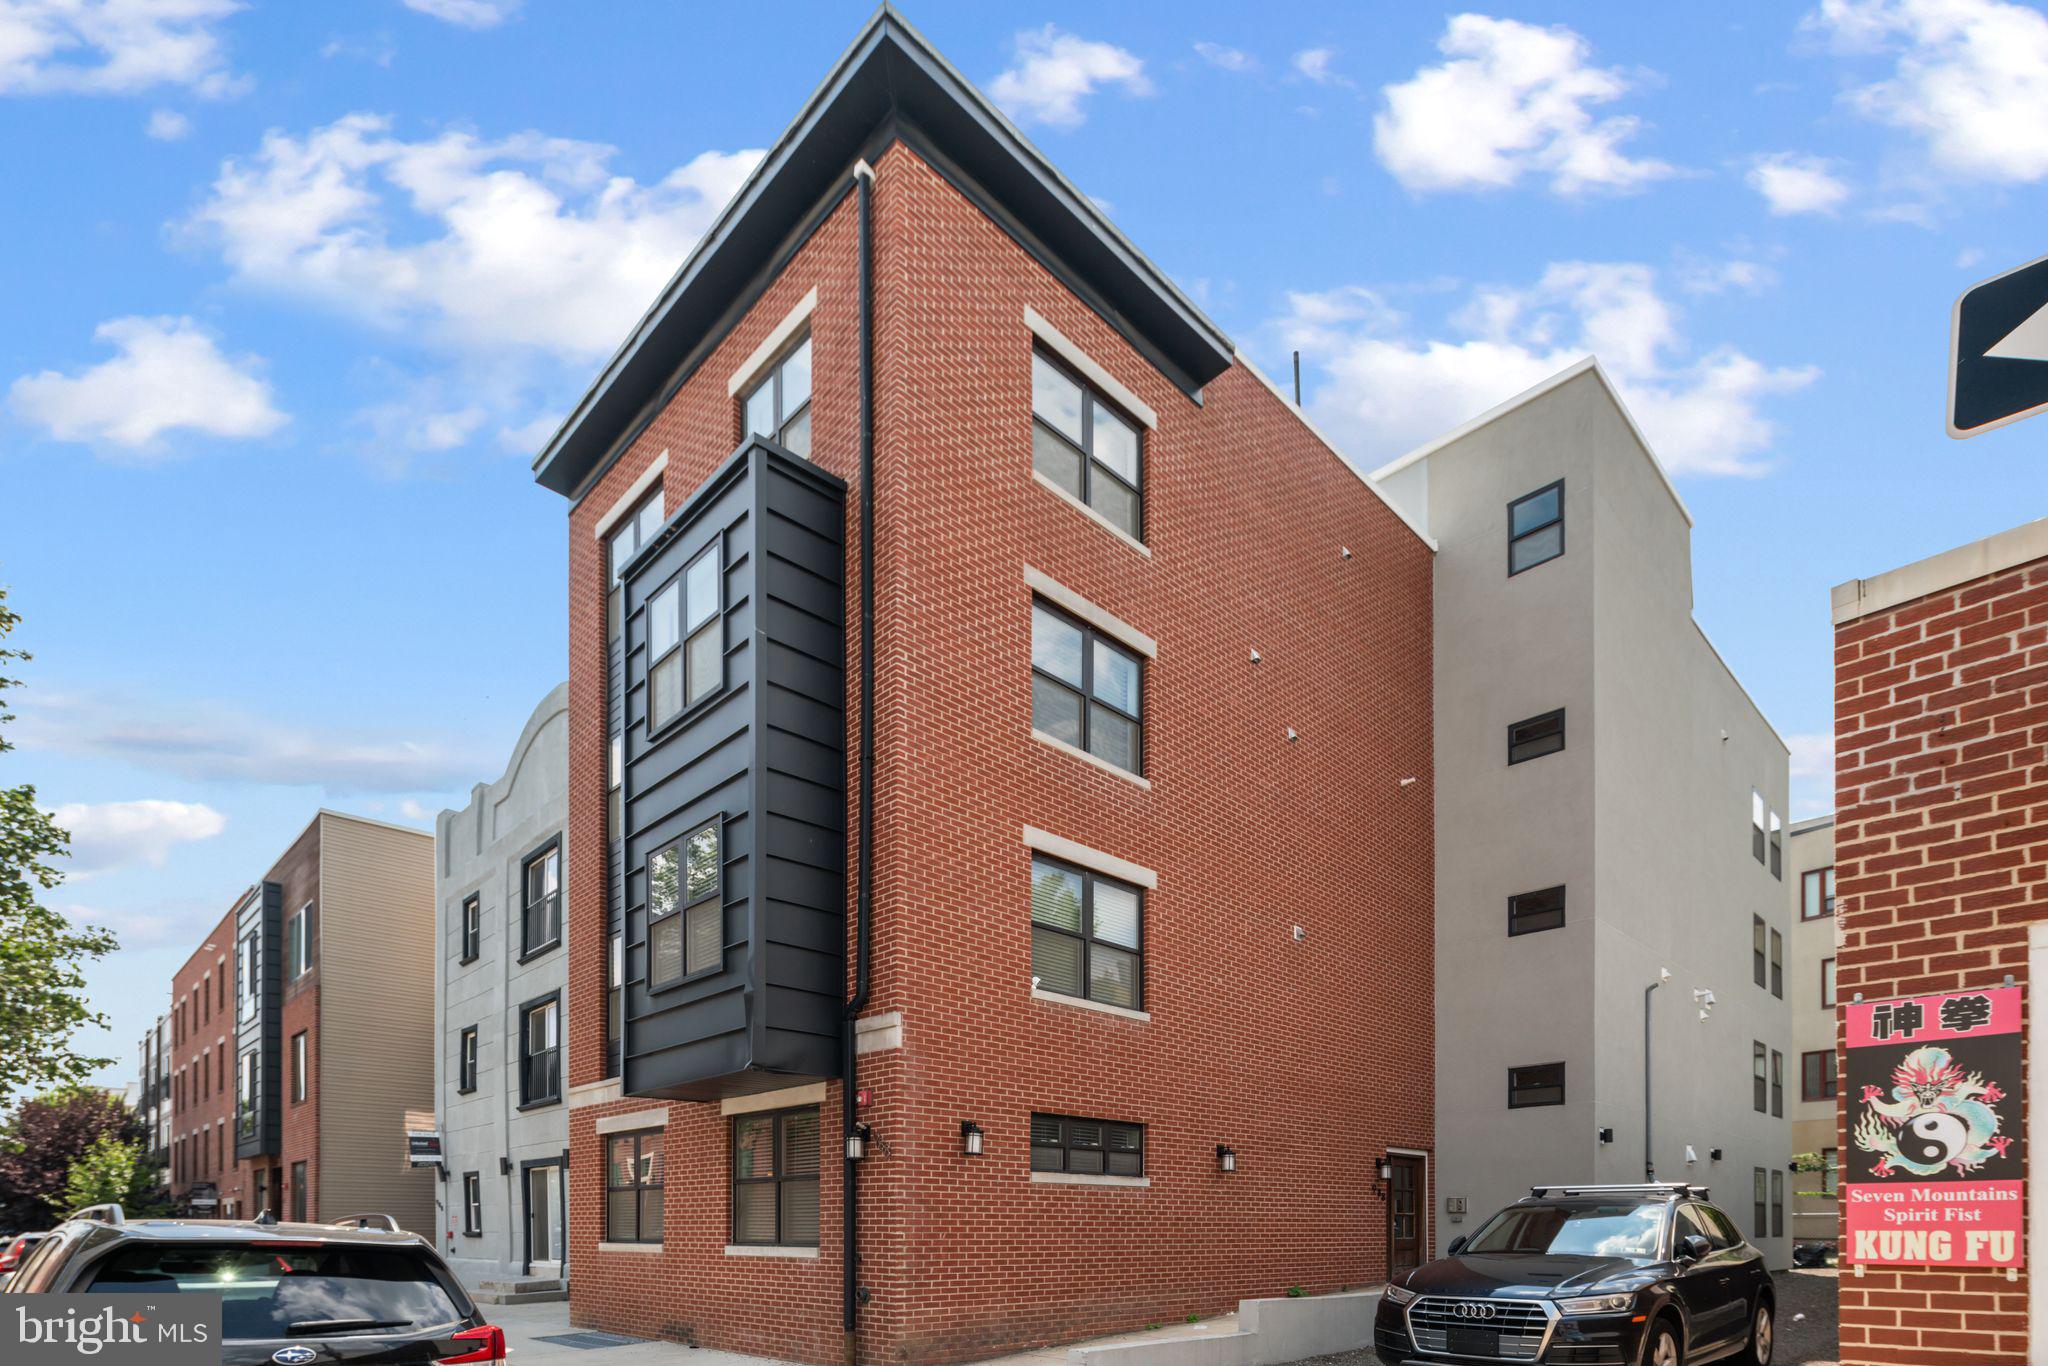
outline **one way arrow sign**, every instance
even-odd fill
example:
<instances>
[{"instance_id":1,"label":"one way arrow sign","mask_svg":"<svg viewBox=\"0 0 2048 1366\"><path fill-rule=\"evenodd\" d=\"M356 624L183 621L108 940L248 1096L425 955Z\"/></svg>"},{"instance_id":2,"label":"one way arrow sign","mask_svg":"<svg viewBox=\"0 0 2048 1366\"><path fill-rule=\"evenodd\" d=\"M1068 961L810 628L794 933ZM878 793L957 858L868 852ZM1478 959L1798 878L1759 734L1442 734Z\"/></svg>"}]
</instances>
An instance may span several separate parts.
<instances>
[{"instance_id":1,"label":"one way arrow sign","mask_svg":"<svg viewBox=\"0 0 2048 1366\"><path fill-rule=\"evenodd\" d=\"M1966 438L2048 409L2048 256L1972 286L1958 298L1952 317L1948 428L1951 437Z\"/></svg>"}]
</instances>

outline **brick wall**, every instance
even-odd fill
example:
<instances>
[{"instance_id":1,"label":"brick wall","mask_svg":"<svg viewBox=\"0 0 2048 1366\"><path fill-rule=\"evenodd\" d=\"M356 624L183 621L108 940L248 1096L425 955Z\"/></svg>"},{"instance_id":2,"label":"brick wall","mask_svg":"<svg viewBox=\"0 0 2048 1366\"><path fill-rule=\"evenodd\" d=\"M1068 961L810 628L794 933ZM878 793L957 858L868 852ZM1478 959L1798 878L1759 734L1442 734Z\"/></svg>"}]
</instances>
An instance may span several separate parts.
<instances>
[{"instance_id":1,"label":"brick wall","mask_svg":"<svg viewBox=\"0 0 2048 1366\"><path fill-rule=\"evenodd\" d=\"M217 1136L232 1125L235 1084L234 1054L235 1004L233 991L235 916L232 906L174 975L172 988L175 1025L169 1067L174 1078L182 1075L182 1105L175 1108L172 1126L174 1163L173 1196L182 1201L196 1183L214 1183L223 1202L237 1198L239 1186L231 1134L224 1140ZM228 980L224 1002L219 984L224 973ZM174 1079L173 1097L179 1096L180 1086Z\"/></svg>"},{"instance_id":2,"label":"brick wall","mask_svg":"<svg viewBox=\"0 0 2048 1366\"><path fill-rule=\"evenodd\" d=\"M1388 1145L1429 1150L1433 1141L1430 561L1424 545L1242 365L1217 378L1197 407L916 156L898 144L877 164L877 866L873 1011L902 1012L904 1045L860 1060L878 1142L862 1168L862 1360L944 1361L1229 1309L1239 1296L1371 1284L1385 1275L1385 1226L1373 1168ZM603 562L592 526L664 449L671 512L736 444L739 419L724 386L733 369L814 284L814 460L850 481L857 476L855 203L844 202L571 518L571 1083L596 1082L603 1058ZM672 1103L667 1131L666 1247L659 1255L600 1251L603 1163L593 1121L646 1100L580 1105L570 1119L575 1322L820 1362L838 1356L837 1086L827 1100L820 1257L810 1261L726 1256L728 1129L716 1106ZM1155 869L1146 934L1147 1022L1031 998L1027 823ZM1161 642L1146 677L1146 788L1029 739L1030 564ZM1031 479L1029 304L1161 414L1146 454L1146 556ZM1143 1122L1149 1188L1036 1185L1028 1177L1028 1119L1034 1110ZM988 1131L985 1157L960 1156L961 1119ZM1215 1170L1219 1141L1240 1153L1234 1176Z\"/></svg>"},{"instance_id":3,"label":"brick wall","mask_svg":"<svg viewBox=\"0 0 2048 1366\"><path fill-rule=\"evenodd\" d=\"M2028 926L2048 910L2048 561L2034 561L1842 623L1836 630L1837 907L1844 935L1837 962L1839 999L1877 999L1995 984L2009 973L2026 985ZM2027 1355L2027 1272L1877 1269L1841 1278L1841 1358L1844 1363L2023 1363ZM1840 1141L1846 1173L1868 1159Z\"/></svg>"}]
</instances>

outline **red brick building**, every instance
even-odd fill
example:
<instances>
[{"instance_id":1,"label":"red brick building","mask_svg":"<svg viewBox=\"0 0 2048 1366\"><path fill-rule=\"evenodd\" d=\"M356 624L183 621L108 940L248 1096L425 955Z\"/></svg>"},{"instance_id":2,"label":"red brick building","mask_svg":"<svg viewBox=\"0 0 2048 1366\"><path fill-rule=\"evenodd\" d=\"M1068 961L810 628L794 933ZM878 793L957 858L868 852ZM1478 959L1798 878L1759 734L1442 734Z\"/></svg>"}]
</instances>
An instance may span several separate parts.
<instances>
[{"instance_id":1,"label":"red brick building","mask_svg":"<svg viewBox=\"0 0 2048 1366\"><path fill-rule=\"evenodd\" d=\"M192 1215L249 1218L267 1210L285 1219L320 1220L363 1211L389 1213L404 1227L436 1239L432 1173L407 1166L405 1129L431 1124L432 1064L433 838L425 832L322 810L216 925L174 980L172 1194Z\"/></svg>"},{"instance_id":2,"label":"red brick building","mask_svg":"<svg viewBox=\"0 0 2048 1366\"><path fill-rule=\"evenodd\" d=\"M170 1063L172 1100L171 1191L173 1199L203 1218L232 1210L217 1202L234 1200L238 1179L231 1131L234 1107L234 971L235 910L231 907L175 974L172 985L172 1048Z\"/></svg>"},{"instance_id":3,"label":"red brick building","mask_svg":"<svg viewBox=\"0 0 2048 1366\"><path fill-rule=\"evenodd\" d=\"M1432 1121L1431 548L1137 251L902 20L886 11L871 22L535 464L540 483L570 499L570 1265L575 1323L804 1360L949 1361L1233 1308L1238 1296L1370 1286L1424 1247ZM841 1016L862 982L862 699L872 698L870 980L856 1023ZM873 556L872 680L861 669L862 552ZM1390 1222L1383 1159L1403 1189Z\"/></svg>"},{"instance_id":4,"label":"red brick building","mask_svg":"<svg viewBox=\"0 0 2048 1366\"><path fill-rule=\"evenodd\" d=\"M1835 588L1837 906L1844 938L1837 957L1837 992L1844 1003L1998 985L2007 975L2038 992L2031 965L2048 951L2048 522L2036 522L1871 579ZM2036 1270L1871 1267L1859 1276L1846 1267L1840 1281L1843 1363L2028 1362L2048 1335L2048 1308L2031 1304L2043 1280ZM2038 1177L2029 1183L2029 1264L2036 1269L2044 1248ZM1860 1158L1847 1141L1846 1115L1857 1099L1842 1091L1844 1178L1852 1181ZM2039 1030L2039 997L2027 1002L2028 1031Z\"/></svg>"}]
</instances>

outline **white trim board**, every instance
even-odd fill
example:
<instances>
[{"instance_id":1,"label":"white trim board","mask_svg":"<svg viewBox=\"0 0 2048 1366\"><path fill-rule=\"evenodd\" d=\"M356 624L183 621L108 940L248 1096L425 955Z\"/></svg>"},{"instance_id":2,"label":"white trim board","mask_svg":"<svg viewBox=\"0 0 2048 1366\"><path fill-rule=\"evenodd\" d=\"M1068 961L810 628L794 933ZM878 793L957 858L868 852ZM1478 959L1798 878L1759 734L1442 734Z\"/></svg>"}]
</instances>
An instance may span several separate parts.
<instances>
[{"instance_id":1,"label":"white trim board","mask_svg":"<svg viewBox=\"0 0 2048 1366\"><path fill-rule=\"evenodd\" d=\"M1041 344L1149 429L1156 429L1158 422L1157 414L1151 407L1089 356L1032 307L1027 304L1023 310L1024 323Z\"/></svg>"},{"instance_id":2,"label":"white trim board","mask_svg":"<svg viewBox=\"0 0 2048 1366\"><path fill-rule=\"evenodd\" d=\"M729 377L727 387L728 397L734 397L758 375L800 329L807 324L818 303L818 290L814 285Z\"/></svg>"},{"instance_id":3,"label":"white trim board","mask_svg":"<svg viewBox=\"0 0 2048 1366\"><path fill-rule=\"evenodd\" d=\"M1027 847L1055 858L1149 890L1157 888L1158 876L1152 869L1030 825L1022 826L1022 840Z\"/></svg>"},{"instance_id":4,"label":"white trim board","mask_svg":"<svg viewBox=\"0 0 2048 1366\"><path fill-rule=\"evenodd\" d=\"M604 539L626 513L632 509L663 474L668 464L669 451L665 448L648 467L595 524L593 535L600 540Z\"/></svg>"}]
</instances>

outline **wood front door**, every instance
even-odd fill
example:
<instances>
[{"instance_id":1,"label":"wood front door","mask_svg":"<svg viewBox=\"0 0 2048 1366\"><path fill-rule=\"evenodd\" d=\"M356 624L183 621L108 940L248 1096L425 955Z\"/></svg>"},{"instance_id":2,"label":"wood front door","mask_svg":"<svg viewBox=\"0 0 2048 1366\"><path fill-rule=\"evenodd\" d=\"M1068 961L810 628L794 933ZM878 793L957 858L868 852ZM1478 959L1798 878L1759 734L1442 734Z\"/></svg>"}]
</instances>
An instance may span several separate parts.
<instances>
[{"instance_id":1,"label":"wood front door","mask_svg":"<svg viewBox=\"0 0 2048 1366\"><path fill-rule=\"evenodd\" d=\"M1423 1259L1423 1203L1426 1199L1423 1159L1419 1156L1389 1155L1386 1160L1391 1172L1387 1194L1388 1263L1390 1279L1396 1279L1420 1265Z\"/></svg>"}]
</instances>

